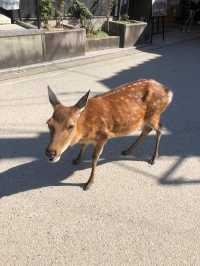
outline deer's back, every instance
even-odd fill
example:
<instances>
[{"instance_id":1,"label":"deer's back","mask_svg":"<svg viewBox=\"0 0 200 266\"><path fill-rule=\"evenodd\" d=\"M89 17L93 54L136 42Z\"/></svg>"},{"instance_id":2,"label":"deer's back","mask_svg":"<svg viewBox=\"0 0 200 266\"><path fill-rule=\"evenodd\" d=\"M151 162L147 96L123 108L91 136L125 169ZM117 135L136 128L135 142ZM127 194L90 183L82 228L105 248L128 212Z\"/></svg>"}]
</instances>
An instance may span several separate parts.
<instances>
[{"instance_id":1,"label":"deer's back","mask_svg":"<svg viewBox=\"0 0 200 266\"><path fill-rule=\"evenodd\" d=\"M80 119L79 128L83 137L83 138L94 139L104 135L107 137L115 137L125 135L130 133L144 125L146 119L150 115L163 112L169 103L169 90L161 84L153 80L138 80L138 81L123 85L113 90L94 97L89 100L87 106Z\"/></svg>"}]
</instances>

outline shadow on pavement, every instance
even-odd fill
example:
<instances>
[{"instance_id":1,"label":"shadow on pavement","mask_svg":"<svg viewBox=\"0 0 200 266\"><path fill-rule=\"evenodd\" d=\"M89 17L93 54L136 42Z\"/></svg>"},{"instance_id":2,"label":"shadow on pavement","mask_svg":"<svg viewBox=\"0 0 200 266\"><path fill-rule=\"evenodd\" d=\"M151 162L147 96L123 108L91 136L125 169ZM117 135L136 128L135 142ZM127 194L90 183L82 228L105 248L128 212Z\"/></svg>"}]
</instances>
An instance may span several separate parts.
<instances>
[{"instance_id":1,"label":"shadow on pavement","mask_svg":"<svg viewBox=\"0 0 200 266\"><path fill-rule=\"evenodd\" d=\"M83 183L61 183L66 179L73 175L77 171L86 169L90 169L91 147L88 148L88 151L82 163L77 166L72 165L72 159L78 154L78 146L76 146L65 153L59 163L55 164L51 164L47 162L43 154L48 138L47 133L42 133L39 138L25 139L0 140L1 152L4 158L17 158L29 156L32 158L36 158L34 161L14 167L0 174L0 197L11 195L21 192L45 187L56 186L74 186L81 187ZM134 166L134 161L144 161L145 164L150 157L153 150L154 136L152 135L145 139L147 140L136 150L136 156L121 156L121 151L137 138L134 136L129 136L111 140L106 146L98 165L102 165L110 162L119 163L120 166L133 172L133 177L135 173L139 172L148 177L155 179L155 181L162 185L200 184L200 179L192 181L186 178L169 179L174 170L184 159L187 155L185 153L185 149L182 145L179 148L173 135L163 135L161 143L160 156L177 156L181 154L185 154L184 156L180 156L180 158L176 163L164 176L159 179L152 174L148 174ZM122 164L122 161L129 161L133 161L133 167ZM137 151L142 151L138 157L137 155ZM89 173L85 177L85 181L87 181ZM192 152L192 146L188 145L189 148L191 148L190 152ZM177 150L177 155L173 152ZM153 165L152 167L152 173L153 173Z\"/></svg>"}]
</instances>

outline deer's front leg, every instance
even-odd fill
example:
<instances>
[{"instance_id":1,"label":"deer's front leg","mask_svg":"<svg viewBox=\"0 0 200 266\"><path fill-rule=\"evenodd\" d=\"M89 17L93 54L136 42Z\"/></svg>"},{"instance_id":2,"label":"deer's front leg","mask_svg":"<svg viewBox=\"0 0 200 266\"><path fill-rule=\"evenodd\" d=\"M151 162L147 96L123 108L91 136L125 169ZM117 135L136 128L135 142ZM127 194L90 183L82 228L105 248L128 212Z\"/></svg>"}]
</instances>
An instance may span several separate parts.
<instances>
[{"instance_id":1,"label":"deer's front leg","mask_svg":"<svg viewBox=\"0 0 200 266\"><path fill-rule=\"evenodd\" d=\"M93 152L92 159L92 170L89 178L87 182L83 186L83 190L85 190L89 189L89 188L93 182L94 180L95 171L97 164L99 158L103 150L103 148L106 142L106 140L105 140L98 142L95 147Z\"/></svg>"},{"instance_id":2,"label":"deer's front leg","mask_svg":"<svg viewBox=\"0 0 200 266\"><path fill-rule=\"evenodd\" d=\"M80 151L77 157L78 158L76 158L71 162L75 165L78 165L80 163L83 156L86 150L87 146L86 144L81 144L80 147Z\"/></svg>"}]
</instances>

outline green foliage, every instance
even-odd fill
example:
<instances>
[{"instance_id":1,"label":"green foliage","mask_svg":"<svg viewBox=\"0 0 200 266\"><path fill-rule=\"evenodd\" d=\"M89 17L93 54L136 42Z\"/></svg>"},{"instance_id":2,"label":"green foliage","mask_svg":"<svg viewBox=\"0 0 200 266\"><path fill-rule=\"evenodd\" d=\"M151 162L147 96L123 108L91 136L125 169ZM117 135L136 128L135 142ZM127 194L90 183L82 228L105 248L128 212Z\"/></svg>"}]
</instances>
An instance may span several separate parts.
<instances>
[{"instance_id":1,"label":"green foliage","mask_svg":"<svg viewBox=\"0 0 200 266\"><path fill-rule=\"evenodd\" d=\"M85 27L87 31L87 28L91 27L91 20L93 16L92 14L85 4L80 1L76 0L74 0L72 6L69 8L68 13L73 17L80 19L81 27Z\"/></svg>"},{"instance_id":2,"label":"green foliage","mask_svg":"<svg viewBox=\"0 0 200 266\"><path fill-rule=\"evenodd\" d=\"M105 32L101 30L98 30L98 31L88 34L88 36L86 37L91 38L104 38L109 36L108 33Z\"/></svg>"},{"instance_id":3,"label":"green foliage","mask_svg":"<svg viewBox=\"0 0 200 266\"><path fill-rule=\"evenodd\" d=\"M45 25L45 27L49 28L48 27L48 21L50 16L51 16L53 8L51 0L41 0L40 3L40 13Z\"/></svg>"},{"instance_id":4,"label":"green foliage","mask_svg":"<svg viewBox=\"0 0 200 266\"><path fill-rule=\"evenodd\" d=\"M78 0L73 0L73 2L71 6L68 11L68 14L77 19L81 19L80 20L81 27L85 28L86 30L87 37L90 37L95 36L96 37L107 33L102 33L102 31L98 29L99 30L95 29L95 26L93 22L92 21L93 14L91 12L84 3ZM108 14L108 19L109 17L111 12L114 4L116 3L116 0L109 0L106 5ZM94 7L94 6L98 4L99 0L94 0L92 7L93 9Z\"/></svg>"}]
</instances>

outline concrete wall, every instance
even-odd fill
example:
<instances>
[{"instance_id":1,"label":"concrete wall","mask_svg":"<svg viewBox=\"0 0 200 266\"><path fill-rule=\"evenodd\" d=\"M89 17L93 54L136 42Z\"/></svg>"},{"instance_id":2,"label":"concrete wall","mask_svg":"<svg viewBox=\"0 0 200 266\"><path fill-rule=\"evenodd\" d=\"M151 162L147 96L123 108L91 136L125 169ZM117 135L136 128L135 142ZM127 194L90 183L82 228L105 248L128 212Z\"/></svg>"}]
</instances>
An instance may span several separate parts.
<instances>
[{"instance_id":1,"label":"concrete wall","mask_svg":"<svg viewBox=\"0 0 200 266\"><path fill-rule=\"evenodd\" d=\"M120 41L120 37L118 36L111 36L107 37L98 39L97 38L87 39L86 44L86 51L96 51L105 49L118 48L119 48Z\"/></svg>"},{"instance_id":2,"label":"concrete wall","mask_svg":"<svg viewBox=\"0 0 200 266\"><path fill-rule=\"evenodd\" d=\"M0 69L4 68L15 67L37 63L45 61L49 61L57 59L61 59L83 55L85 54L85 39L86 37L85 30L81 29L75 29L67 31L50 33L46 33L42 31L29 29L30 30L26 30L4 31L0 32Z\"/></svg>"},{"instance_id":3,"label":"concrete wall","mask_svg":"<svg viewBox=\"0 0 200 266\"><path fill-rule=\"evenodd\" d=\"M137 22L130 24L123 23L116 21L110 21L109 24L109 28L110 34L115 35L119 35L120 37L120 47L130 47L136 45L138 41L139 41L143 34L147 25L147 23L143 22Z\"/></svg>"},{"instance_id":4,"label":"concrete wall","mask_svg":"<svg viewBox=\"0 0 200 266\"><path fill-rule=\"evenodd\" d=\"M16 67L18 66L41 62L43 61L43 54L42 37L40 33L36 34L32 33L33 34L28 34L18 33L16 36L16 31L14 32L8 32L3 34L2 32L0 35L0 68Z\"/></svg>"},{"instance_id":5,"label":"concrete wall","mask_svg":"<svg viewBox=\"0 0 200 266\"><path fill-rule=\"evenodd\" d=\"M84 55L85 51L85 43L86 35L84 30L82 29L77 29L73 30L61 32L51 33L45 33L45 54L46 54L45 58L47 61L64 58L68 57L79 56Z\"/></svg>"}]
</instances>

